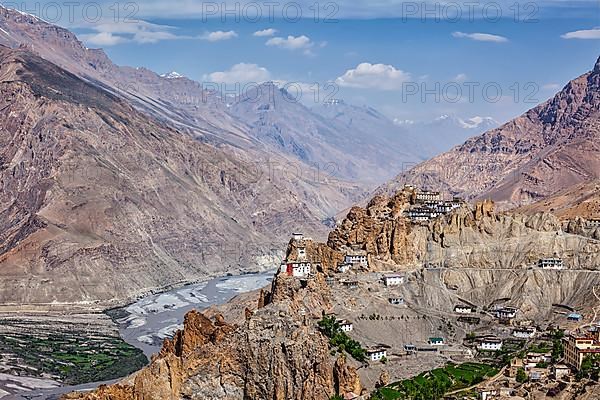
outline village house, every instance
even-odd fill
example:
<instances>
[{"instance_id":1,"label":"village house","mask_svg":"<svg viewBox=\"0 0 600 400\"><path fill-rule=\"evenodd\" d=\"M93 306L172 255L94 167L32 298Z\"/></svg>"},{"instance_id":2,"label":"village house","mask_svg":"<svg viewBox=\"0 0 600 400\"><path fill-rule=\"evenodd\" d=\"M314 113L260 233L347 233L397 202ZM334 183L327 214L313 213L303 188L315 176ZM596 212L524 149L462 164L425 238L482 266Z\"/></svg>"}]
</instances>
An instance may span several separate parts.
<instances>
[{"instance_id":1,"label":"village house","mask_svg":"<svg viewBox=\"0 0 600 400\"><path fill-rule=\"evenodd\" d=\"M376 348L378 349L370 349L366 351L367 357L372 361L378 361L384 359L382 358L387 358L387 351L384 349Z\"/></svg>"},{"instance_id":2,"label":"village house","mask_svg":"<svg viewBox=\"0 0 600 400\"><path fill-rule=\"evenodd\" d=\"M570 375L571 371L571 369L567 366L563 364L557 364L552 367L552 373L555 379L558 380Z\"/></svg>"},{"instance_id":3,"label":"village house","mask_svg":"<svg viewBox=\"0 0 600 400\"><path fill-rule=\"evenodd\" d=\"M337 322L340 326L341 330L344 332L349 332L353 330L353 324L350 322L344 319L340 320L337 320Z\"/></svg>"},{"instance_id":4,"label":"village house","mask_svg":"<svg viewBox=\"0 0 600 400\"><path fill-rule=\"evenodd\" d=\"M562 259L560 258L544 258L538 260L538 268L545 269L553 269L560 270L564 269L564 264Z\"/></svg>"},{"instance_id":5,"label":"village house","mask_svg":"<svg viewBox=\"0 0 600 400\"><path fill-rule=\"evenodd\" d=\"M526 339L532 338L535 336L536 330L534 327L518 327L513 330L512 335L517 338L521 338Z\"/></svg>"},{"instance_id":6,"label":"village house","mask_svg":"<svg viewBox=\"0 0 600 400\"><path fill-rule=\"evenodd\" d=\"M473 312L473 308L469 306L461 305L456 305L454 308L454 312L460 314L470 314Z\"/></svg>"},{"instance_id":7,"label":"village house","mask_svg":"<svg viewBox=\"0 0 600 400\"><path fill-rule=\"evenodd\" d=\"M353 281L355 280L350 281L348 280L344 280L346 281L341 281L341 284L345 287L351 289L355 289L359 287L358 281Z\"/></svg>"},{"instance_id":8,"label":"village house","mask_svg":"<svg viewBox=\"0 0 600 400\"><path fill-rule=\"evenodd\" d=\"M368 268L368 259L366 251L362 250L357 250L359 251L353 251L346 254L344 259L344 263L352 265L355 264L359 265L364 268Z\"/></svg>"},{"instance_id":9,"label":"village house","mask_svg":"<svg viewBox=\"0 0 600 400\"><path fill-rule=\"evenodd\" d=\"M404 349L407 353L412 354L416 353L417 351L417 347L413 344L405 344L404 347Z\"/></svg>"},{"instance_id":10,"label":"village house","mask_svg":"<svg viewBox=\"0 0 600 400\"><path fill-rule=\"evenodd\" d=\"M515 390L511 388L485 388L479 390L478 397L479 400L490 400L503 399L507 399L514 395Z\"/></svg>"},{"instance_id":11,"label":"village house","mask_svg":"<svg viewBox=\"0 0 600 400\"><path fill-rule=\"evenodd\" d=\"M600 354L600 331L596 330L595 332L590 332L583 334L573 333L563 339L564 347L564 363L568 366L577 370L579 370L584 358L588 355Z\"/></svg>"},{"instance_id":12,"label":"village house","mask_svg":"<svg viewBox=\"0 0 600 400\"><path fill-rule=\"evenodd\" d=\"M543 353L528 352L526 355L524 362L527 368L532 368L541 363L550 363L552 360L551 352Z\"/></svg>"},{"instance_id":13,"label":"village house","mask_svg":"<svg viewBox=\"0 0 600 400\"><path fill-rule=\"evenodd\" d=\"M387 275L383 277L384 284L387 286L396 286L402 284L404 281L404 277L399 275Z\"/></svg>"},{"instance_id":14,"label":"village house","mask_svg":"<svg viewBox=\"0 0 600 400\"><path fill-rule=\"evenodd\" d=\"M485 338L480 340L477 347L479 350L486 351L497 351L501 350L503 345L503 341L497 338Z\"/></svg>"},{"instance_id":15,"label":"village house","mask_svg":"<svg viewBox=\"0 0 600 400\"><path fill-rule=\"evenodd\" d=\"M517 309L512 307L500 307L502 308L497 308L494 312L497 318L503 320L512 319L516 317Z\"/></svg>"},{"instance_id":16,"label":"village house","mask_svg":"<svg viewBox=\"0 0 600 400\"><path fill-rule=\"evenodd\" d=\"M414 202L418 203L433 202L437 202L442 201L442 196L440 192L434 191L429 191L425 190L427 191L416 191L414 194Z\"/></svg>"},{"instance_id":17,"label":"village house","mask_svg":"<svg viewBox=\"0 0 600 400\"><path fill-rule=\"evenodd\" d=\"M299 260L303 260L306 259L306 248L304 247L298 247L297 250L297 257Z\"/></svg>"},{"instance_id":18,"label":"village house","mask_svg":"<svg viewBox=\"0 0 600 400\"><path fill-rule=\"evenodd\" d=\"M569 315L568 313L567 319L570 321L581 321L583 317L582 316L581 314L577 313L570 313Z\"/></svg>"},{"instance_id":19,"label":"village house","mask_svg":"<svg viewBox=\"0 0 600 400\"><path fill-rule=\"evenodd\" d=\"M593 218L587 221L587 226L591 228L600 227L600 218Z\"/></svg>"},{"instance_id":20,"label":"village house","mask_svg":"<svg viewBox=\"0 0 600 400\"><path fill-rule=\"evenodd\" d=\"M280 267L280 271L287 274L288 276L299 277L308 277L311 272L311 262L303 262L295 261L286 263L284 260Z\"/></svg>"},{"instance_id":21,"label":"village house","mask_svg":"<svg viewBox=\"0 0 600 400\"><path fill-rule=\"evenodd\" d=\"M539 381L548 377L548 370L545 368L532 368L527 371L530 380L536 382L534 381Z\"/></svg>"},{"instance_id":22,"label":"village house","mask_svg":"<svg viewBox=\"0 0 600 400\"><path fill-rule=\"evenodd\" d=\"M436 218L440 215L438 212L432 209L423 207L417 207L407 210L405 213L408 218L415 222L426 221Z\"/></svg>"},{"instance_id":23,"label":"village house","mask_svg":"<svg viewBox=\"0 0 600 400\"><path fill-rule=\"evenodd\" d=\"M388 299L390 304L395 305L403 305L404 303L404 299L401 297L393 297Z\"/></svg>"},{"instance_id":24,"label":"village house","mask_svg":"<svg viewBox=\"0 0 600 400\"><path fill-rule=\"evenodd\" d=\"M292 240L296 241L300 241L304 240L304 236L303 233L292 233Z\"/></svg>"},{"instance_id":25,"label":"village house","mask_svg":"<svg viewBox=\"0 0 600 400\"><path fill-rule=\"evenodd\" d=\"M352 266L352 264L347 263L343 263L338 265L338 272L341 273L346 273L350 271Z\"/></svg>"},{"instance_id":26,"label":"village house","mask_svg":"<svg viewBox=\"0 0 600 400\"><path fill-rule=\"evenodd\" d=\"M441 346L445 345L445 342L443 338L439 337L432 337L428 339L428 344L434 346Z\"/></svg>"}]
</instances>

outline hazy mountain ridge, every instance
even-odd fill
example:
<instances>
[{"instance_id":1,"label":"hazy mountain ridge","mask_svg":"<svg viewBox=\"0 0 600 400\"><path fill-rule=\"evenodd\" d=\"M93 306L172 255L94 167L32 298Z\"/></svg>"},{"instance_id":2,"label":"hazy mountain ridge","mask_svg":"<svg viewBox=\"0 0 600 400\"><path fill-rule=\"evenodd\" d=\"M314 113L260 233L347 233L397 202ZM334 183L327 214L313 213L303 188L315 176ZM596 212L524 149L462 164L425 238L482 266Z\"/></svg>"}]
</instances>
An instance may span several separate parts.
<instances>
[{"instance_id":1,"label":"hazy mountain ridge","mask_svg":"<svg viewBox=\"0 0 600 400\"><path fill-rule=\"evenodd\" d=\"M381 187L379 191L390 192L408 182L472 199L490 198L508 207L533 202L574 184L597 179L600 171L600 147L598 140L600 133L600 60L591 71L571 81L554 97L500 127L473 138L447 152L417 166L409 172L401 174L389 183Z\"/></svg>"},{"instance_id":2,"label":"hazy mountain ridge","mask_svg":"<svg viewBox=\"0 0 600 400\"><path fill-rule=\"evenodd\" d=\"M326 204L328 190L332 193L329 198L340 195L334 183L311 181L273 171L263 172L251 157L245 159L228 149L199 141L135 110L125 101L90 84L25 50L0 47L1 140L2 226L0 268L1 275L0 300L5 304L48 305L53 302L85 306L104 305L123 301L151 289L247 268L256 269L263 263L270 264L277 255L281 237L300 226L318 236L324 230L315 204ZM322 193L323 198L301 198L288 187Z\"/></svg>"}]
</instances>

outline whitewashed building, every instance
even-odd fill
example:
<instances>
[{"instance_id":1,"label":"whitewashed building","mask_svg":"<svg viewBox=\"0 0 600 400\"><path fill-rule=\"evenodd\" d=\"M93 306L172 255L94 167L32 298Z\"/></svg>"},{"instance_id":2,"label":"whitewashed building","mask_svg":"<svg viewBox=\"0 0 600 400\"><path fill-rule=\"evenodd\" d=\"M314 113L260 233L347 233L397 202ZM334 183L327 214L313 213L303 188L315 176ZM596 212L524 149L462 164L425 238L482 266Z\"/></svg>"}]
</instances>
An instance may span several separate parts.
<instances>
[{"instance_id":1,"label":"whitewashed building","mask_svg":"<svg viewBox=\"0 0 600 400\"><path fill-rule=\"evenodd\" d=\"M560 258L543 258L545 259L540 259L538 262L538 267L542 269L551 269L560 270L564 269L564 263L562 259Z\"/></svg>"},{"instance_id":2,"label":"whitewashed building","mask_svg":"<svg viewBox=\"0 0 600 400\"><path fill-rule=\"evenodd\" d=\"M442 200L442 197L440 192L434 191L419 191L415 193L415 200L418 202L437 202Z\"/></svg>"},{"instance_id":3,"label":"whitewashed building","mask_svg":"<svg viewBox=\"0 0 600 400\"><path fill-rule=\"evenodd\" d=\"M296 241L300 241L304 240L304 236L303 233L293 233L292 235L292 239Z\"/></svg>"},{"instance_id":4,"label":"whitewashed building","mask_svg":"<svg viewBox=\"0 0 600 400\"><path fill-rule=\"evenodd\" d=\"M384 349L371 349L366 352L368 358L372 361L378 361L382 359L387 357L387 351Z\"/></svg>"},{"instance_id":5,"label":"whitewashed building","mask_svg":"<svg viewBox=\"0 0 600 400\"><path fill-rule=\"evenodd\" d=\"M306 259L306 248L304 247L298 247L297 250L298 259L302 260Z\"/></svg>"},{"instance_id":6,"label":"whitewashed building","mask_svg":"<svg viewBox=\"0 0 600 400\"><path fill-rule=\"evenodd\" d=\"M349 332L353 330L353 324L350 322L346 320L338 320L337 322L340 326L341 330L344 332Z\"/></svg>"},{"instance_id":7,"label":"whitewashed building","mask_svg":"<svg viewBox=\"0 0 600 400\"><path fill-rule=\"evenodd\" d=\"M534 327L522 327L518 328L515 328L512 333L513 336L519 338L528 339L534 337L536 332L536 328Z\"/></svg>"},{"instance_id":8,"label":"whitewashed building","mask_svg":"<svg viewBox=\"0 0 600 400\"><path fill-rule=\"evenodd\" d=\"M404 277L399 275L387 275L383 277L384 284L387 286L395 286L400 285L404 283Z\"/></svg>"},{"instance_id":9,"label":"whitewashed building","mask_svg":"<svg viewBox=\"0 0 600 400\"><path fill-rule=\"evenodd\" d=\"M517 309L512 307L503 307L495 310L496 317L500 319L512 319L516 317Z\"/></svg>"},{"instance_id":10,"label":"whitewashed building","mask_svg":"<svg viewBox=\"0 0 600 400\"><path fill-rule=\"evenodd\" d=\"M285 262L281 264L280 269L281 273L285 273L289 276L298 277L308 277L311 272L311 262L301 262L295 261L293 262L285 263Z\"/></svg>"},{"instance_id":11,"label":"whitewashed building","mask_svg":"<svg viewBox=\"0 0 600 400\"><path fill-rule=\"evenodd\" d=\"M503 341L499 339L493 338L486 338L488 339L483 339L479 342L478 347L479 350L490 351L497 351L501 350L503 345Z\"/></svg>"},{"instance_id":12,"label":"whitewashed building","mask_svg":"<svg viewBox=\"0 0 600 400\"><path fill-rule=\"evenodd\" d=\"M356 251L348 253L345 256L344 263L349 264L357 264L361 266L361 267L368 268L368 259L367 255L365 251Z\"/></svg>"},{"instance_id":13,"label":"whitewashed building","mask_svg":"<svg viewBox=\"0 0 600 400\"><path fill-rule=\"evenodd\" d=\"M390 304L395 305L403 305L404 303L404 299L401 297L393 297L388 299Z\"/></svg>"},{"instance_id":14,"label":"whitewashed building","mask_svg":"<svg viewBox=\"0 0 600 400\"><path fill-rule=\"evenodd\" d=\"M469 306L463 305L456 305L454 308L454 312L460 314L470 314L473 312L473 308Z\"/></svg>"},{"instance_id":15,"label":"whitewashed building","mask_svg":"<svg viewBox=\"0 0 600 400\"><path fill-rule=\"evenodd\" d=\"M344 263L338 265L338 269L337 269L339 273L346 273L350 271L352 266L352 264Z\"/></svg>"}]
</instances>

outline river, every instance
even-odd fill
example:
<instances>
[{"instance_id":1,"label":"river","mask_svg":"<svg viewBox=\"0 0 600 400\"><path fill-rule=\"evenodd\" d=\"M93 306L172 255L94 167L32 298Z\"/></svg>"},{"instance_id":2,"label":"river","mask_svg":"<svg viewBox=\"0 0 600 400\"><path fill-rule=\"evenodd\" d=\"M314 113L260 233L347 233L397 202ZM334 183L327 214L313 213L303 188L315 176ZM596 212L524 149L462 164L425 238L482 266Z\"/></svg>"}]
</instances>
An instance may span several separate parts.
<instances>
[{"instance_id":1,"label":"river","mask_svg":"<svg viewBox=\"0 0 600 400\"><path fill-rule=\"evenodd\" d=\"M274 272L221 277L202 283L189 285L162 293L149 295L122 309L128 315L118 320L120 336L128 343L139 348L149 357L160 350L163 339L172 336L176 330L181 328L185 314L192 309L202 309L215 305L222 304L239 294L262 288L271 282ZM91 390L102 384L108 384L115 381L89 383L76 386L64 386L22 391L2 398L2 400L56 400L60 395L73 391Z\"/></svg>"}]
</instances>

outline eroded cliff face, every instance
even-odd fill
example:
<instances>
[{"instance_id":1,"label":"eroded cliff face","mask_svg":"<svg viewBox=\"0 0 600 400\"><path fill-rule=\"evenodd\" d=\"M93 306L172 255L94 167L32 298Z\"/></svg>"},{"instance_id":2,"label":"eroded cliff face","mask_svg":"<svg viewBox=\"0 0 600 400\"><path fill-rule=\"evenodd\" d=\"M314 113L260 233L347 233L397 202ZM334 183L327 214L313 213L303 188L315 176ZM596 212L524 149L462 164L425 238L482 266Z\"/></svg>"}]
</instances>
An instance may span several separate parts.
<instances>
[{"instance_id":1,"label":"eroded cliff face","mask_svg":"<svg viewBox=\"0 0 600 400\"><path fill-rule=\"evenodd\" d=\"M219 313L212 320L195 310L186 315L184 329L178 332L172 340L166 340L160 353L154 357L150 365L118 385L102 387L92 393L67 395L63 399L108 400L160 400L191 399L197 400L238 399L273 399L277 400L328 399L336 393L361 392L362 388L355 369L347 363L345 356L331 356L327 338L316 329L316 323L330 307L330 293L321 274L306 282L280 274L275 279L271 289L272 293L262 308L246 312L246 320L238 324L228 324Z\"/></svg>"},{"instance_id":2,"label":"eroded cliff face","mask_svg":"<svg viewBox=\"0 0 600 400\"><path fill-rule=\"evenodd\" d=\"M539 213L532 215L496 212L493 201L483 201L471 206L466 204L448 215L425 223L413 224L402 214L409 206L410 191L404 190L390 197L377 195L365 208L354 207L340 225L329 234L328 246L340 254L350 248L365 249L370 256L370 270L380 271L399 270L426 264L449 267L510 269L530 266L542 258L557 256L564 258L567 268L578 269L590 269L600 260L600 244L591 236L582 234L574 228L564 231L563 223L555 216L549 213Z\"/></svg>"}]
</instances>

